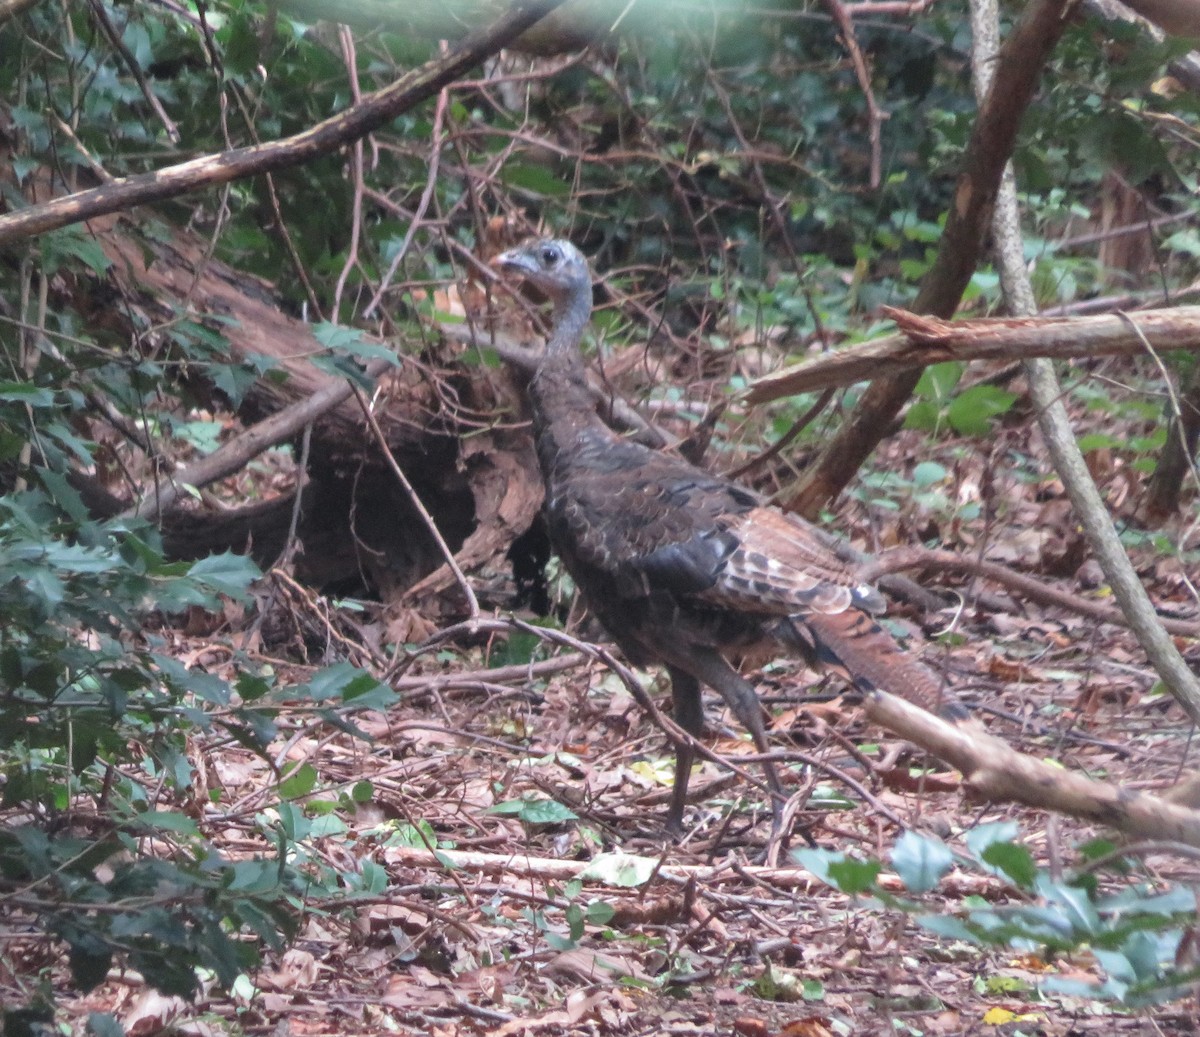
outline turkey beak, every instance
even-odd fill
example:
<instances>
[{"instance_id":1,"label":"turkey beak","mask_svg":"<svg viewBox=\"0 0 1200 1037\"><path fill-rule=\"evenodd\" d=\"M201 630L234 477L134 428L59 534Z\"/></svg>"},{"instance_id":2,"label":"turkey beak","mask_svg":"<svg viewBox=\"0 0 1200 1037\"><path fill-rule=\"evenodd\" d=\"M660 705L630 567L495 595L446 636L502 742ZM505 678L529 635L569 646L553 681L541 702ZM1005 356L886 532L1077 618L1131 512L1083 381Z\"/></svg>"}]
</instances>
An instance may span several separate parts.
<instances>
[{"instance_id":1,"label":"turkey beak","mask_svg":"<svg viewBox=\"0 0 1200 1037\"><path fill-rule=\"evenodd\" d=\"M536 268L529 256L519 249L514 249L499 254L490 261L491 266L505 272L512 272L528 275L536 272Z\"/></svg>"}]
</instances>

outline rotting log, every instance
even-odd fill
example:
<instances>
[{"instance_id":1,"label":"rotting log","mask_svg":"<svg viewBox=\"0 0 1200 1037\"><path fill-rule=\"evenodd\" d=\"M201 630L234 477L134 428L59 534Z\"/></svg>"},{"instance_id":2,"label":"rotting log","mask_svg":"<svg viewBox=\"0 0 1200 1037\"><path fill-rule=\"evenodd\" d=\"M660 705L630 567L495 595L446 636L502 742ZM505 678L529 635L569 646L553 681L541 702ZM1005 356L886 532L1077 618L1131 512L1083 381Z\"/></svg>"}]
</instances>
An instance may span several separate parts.
<instances>
[{"instance_id":1,"label":"rotting log","mask_svg":"<svg viewBox=\"0 0 1200 1037\"><path fill-rule=\"evenodd\" d=\"M263 566L274 564L285 547L295 505L295 485L305 485L295 537L303 547L294 560L295 577L317 589L375 596L410 615L418 609L437 617L437 600L454 585L440 574L443 557L370 435L358 400L351 394L312 419L306 471L271 500L207 509L186 492L164 509L142 508L156 518L171 556L189 558L223 550L249 553ZM379 377L373 398L376 416L387 444L452 549L469 568L501 559L514 539L530 527L541 504L541 485L527 432L514 418L520 395L505 373L457 362L462 347L444 346L433 335L428 346L401 345L399 364ZM171 350L171 325L185 312L225 339L230 364L268 357L275 370L255 382L235 409L242 431L339 383L307 358L324 351L309 325L284 311L270 283L209 258L206 242L185 231L149 238L130 219L109 219L90 227L111 263L103 284L75 285L71 302L96 311L83 314L92 324L99 320L147 348ZM93 475L75 472L74 482L98 515L112 515L150 501L171 477L169 469L149 479L134 499L119 496ZM196 364L188 371L189 390L217 410L222 396ZM450 598L445 605L452 612L460 603ZM492 420L507 411L508 421Z\"/></svg>"}]
</instances>

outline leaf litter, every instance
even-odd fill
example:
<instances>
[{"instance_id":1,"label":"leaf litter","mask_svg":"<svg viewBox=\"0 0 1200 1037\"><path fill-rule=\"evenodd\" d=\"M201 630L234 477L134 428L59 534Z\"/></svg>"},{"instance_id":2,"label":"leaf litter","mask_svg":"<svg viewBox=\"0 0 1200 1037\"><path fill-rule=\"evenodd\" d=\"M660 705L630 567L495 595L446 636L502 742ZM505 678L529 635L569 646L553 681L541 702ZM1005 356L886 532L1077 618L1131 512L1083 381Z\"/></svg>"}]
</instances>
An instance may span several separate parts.
<instances>
[{"instance_id":1,"label":"leaf litter","mask_svg":"<svg viewBox=\"0 0 1200 1037\"><path fill-rule=\"evenodd\" d=\"M268 809L281 772L311 767L312 789L293 801L319 824L302 846L311 866L344 876L345 892L312 898L299 938L229 998L210 986L193 1006L149 994L140 977L119 973L88 995L60 998L65 1017L81 1028L90 1012L112 1011L129 1032L357 1033L805 1035L912 1032L1141 1033L1156 1024L1083 997L1034 994L1047 972L1095 983L1104 973L1087 952L1049 961L1034 951L990 950L935 936L902 914L840 893L796 867L760 868L769 822L762 791L710 762L700 763L686 836L676 845L660 833L672 776L671 749L611 672L586 660L547 675L490 680L487 649L469 646L413 664L396 707L353 717L366 739L298 718L265 754L198 732L189 747L201 782L194 800L209 839L233 859L267 851L255 813ZM1124 629L997 593L984 580L939 578L961 595L961 606L923 617L901 605L892 610L925 632L924 655L995 731L1022 749L1131 787L1166 788L1189 768L1189 727ZM967 801L955 776L912 757L836 697L837 687L788 659L771 664L760 686L774 713L773 746L831 766L788 765L788 791L805 793L794 823L821 846L888 860L903 831L934 832L960 853L970 832L988 822L1016 820L1022 844L1042 866L1073 859L1073 847L1102 832L1077 821ZM901 493L893 510L853 501L839 515L844 528L866 547L922 541L1003 562L1086 596L1105 594L1091 564L1065 565L1077 533L1047 474L983 471L987 461L955 439L937 442L907 430L886 443L875 465L909 483L913 458L938 461L945 473L939 501L919 503ZM935 914L955 914L970 897L998 905L1025 899L1002 875L979 875L954 867L922 900ZM1185 566L1142 545L1133 554L1159 607L1193 608ZM164 628L177 656L232 678L234 663L193 620L191 629ZM709 700L710 746L734 759L753 749L742 732ZM1193 866L1167 851L1142 861L1157 881L1188 880ZM263 656L263 662L303 682L313 667ZM1158 1026L1188 1019L1187 1006L1155 1013ZM36 939L10 941L10 954L39 956ZM871 794L867 802L836 775L849 774ZM979 502L981 516L964 521L961 508ZM886 869L880 885L903 892Z\"/></svg>"}]
</instances>

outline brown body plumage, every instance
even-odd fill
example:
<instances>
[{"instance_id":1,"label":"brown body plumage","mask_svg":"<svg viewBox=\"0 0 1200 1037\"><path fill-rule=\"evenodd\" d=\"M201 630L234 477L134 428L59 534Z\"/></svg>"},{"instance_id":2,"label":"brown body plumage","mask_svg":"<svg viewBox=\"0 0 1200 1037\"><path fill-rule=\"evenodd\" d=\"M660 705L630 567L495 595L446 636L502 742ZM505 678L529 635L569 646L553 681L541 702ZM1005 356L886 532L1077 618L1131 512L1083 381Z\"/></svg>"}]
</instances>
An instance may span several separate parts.
<instances>
[{"instance_id":1,"label":"brown body plumage","mask_svg":"<svg viewBox=\"0 0 1200 1037\"><path fill-rule=\"evenodd\" d=\"M593 613L634 664L664 663L671 675L675 720L695 736L704 730L700 683L716 689L752 735L760 752L768 751L760 706L752 687L725 661L724 654L755 650L767 644L799 651L811 662L834 666L866 692L880 687L930 710L941 707L941 682L870 619L884 605L874 588L858 584L853 574L804 521L765 504L757 495L737 484L618 436L597 417L578 345L591 312L591 279L585 258L568 242L540 239L500 255L494 263L534 283L554 304L550 341L529 387L538 455L546 486L546 512L551 539ZM667 827L680 829L693 753L680 751ZM774 766L765 764L777 824L782 796Z\"/></svg>"}]
</instances>

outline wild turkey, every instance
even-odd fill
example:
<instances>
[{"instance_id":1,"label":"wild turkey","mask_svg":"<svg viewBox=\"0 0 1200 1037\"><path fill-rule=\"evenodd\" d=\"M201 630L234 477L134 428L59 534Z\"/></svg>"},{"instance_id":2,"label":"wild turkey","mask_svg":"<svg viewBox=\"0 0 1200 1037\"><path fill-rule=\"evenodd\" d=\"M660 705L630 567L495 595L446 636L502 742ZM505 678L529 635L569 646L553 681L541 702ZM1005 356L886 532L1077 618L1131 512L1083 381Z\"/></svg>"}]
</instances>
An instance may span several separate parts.
<instances>
[{"instance_id":1,"label":"wild turkey","mask_svg":"<svg viewBox=\"0 0 1200 1037\"><path fill-rule=\"evenodd\" d=\"M537 452L546 487L545 509L551 540L595 616L634 665L664 664L671 678L674 717L683 729L698 737L704 728L700 683L716 690L751 734L760 752L769 752L761 710L754 688L723 658L771 644L800 652L808 661L838 668L864 692L882 688L932 711L942 707L938 677L904 650L869 617L885 605L874 588L856 582L852 573L803 520L765 504L755 493L685 462L621 438L599 419L587 383L579 342L591 316L592 292L588 263L572 244L543 238L502 253L492 263L534 285L552 302L551 334L529 387ZM694 753L686 747L678 751L673 793L667 819L668 831L680 832ZM774 766L764 763L776 830L780 824L782 792Z\"/></svg>"}]
</instances>

